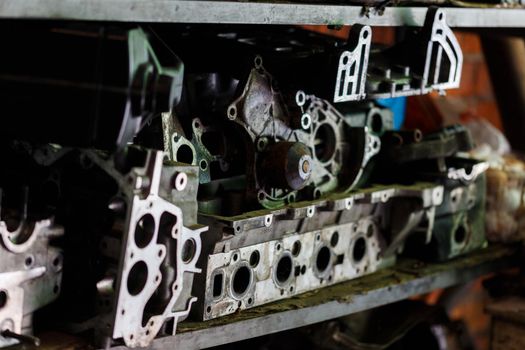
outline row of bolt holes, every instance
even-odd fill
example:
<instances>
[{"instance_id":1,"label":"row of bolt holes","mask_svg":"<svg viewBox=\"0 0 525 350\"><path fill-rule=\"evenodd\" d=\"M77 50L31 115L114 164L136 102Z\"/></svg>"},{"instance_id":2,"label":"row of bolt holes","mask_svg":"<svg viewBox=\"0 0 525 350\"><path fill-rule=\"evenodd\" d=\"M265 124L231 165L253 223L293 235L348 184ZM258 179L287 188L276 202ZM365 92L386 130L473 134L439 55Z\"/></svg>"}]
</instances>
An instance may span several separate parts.
<instances>
[{"instance_id":1,"label":"row of bolt holes","mask_svg":"<svg viewBox=\"0 0 525 350\"><path fill-rule=\"evenodd\" d=\"M232 286L235 294L241 296L248 290L252 271L247 266L241 266L234 272ZM279 283L283 284L287 282L294 272L292 267L293 263L291 259L288 255L283 255L278 262L277 267L276 277ZM329 267L331 255L328 247L324 246L317 252L316 263L316 267L321 274ZM365 239L361 237L355 243L353 247L352 257L356 263L360 262L364 257L366 253L366 243ZM223 274L216 274L214 277L212 293L214 298L219 298L222 294ZM253 268L257 267L260 260L260 253L256 250L251 253L249 260L249 265ZM291 252L294 257L298 256L301 249L301 244L299 240L293 243ZM339 243L339 236L338 232L334 232L331 237L330 244L333 248ZM303 265L300 269L295 269L295 275L305 275L307 266ZM239 254L235 253L231 259L235 262L239 261ZM371 225L368 232L369 238L373 233L373 229ZM247 301L248 306L254 302L251 296ZM279 242L276 246L276 250L280 251L282 247ZM206 313L210 313L212 309L210 305L206 309ZM320 241L321 236L318 234L315 240ZM242 307L242 302L238 301L238 307ZM290 286L290 292L293 292L293 286ZM284 295L284 289L281 289L281 295ZM327 278L331 282L331 275Z\"/></svg>"},{"instance_id":2,"label":"row of bolt holes","mask_svg":"<svg viewBox=\"0 0 525 350\"><path fill-rule=\"evenodd\" d=\"M57 270L60 269L61 265L61 260L62 260L60 256L58 256L54 258L52 262L53 267ZM25 263L26 268L30 268L32 267L34 263L34 259L32 255L28 255L26 258L24 263Z\"/></svg>"}]
</instances>

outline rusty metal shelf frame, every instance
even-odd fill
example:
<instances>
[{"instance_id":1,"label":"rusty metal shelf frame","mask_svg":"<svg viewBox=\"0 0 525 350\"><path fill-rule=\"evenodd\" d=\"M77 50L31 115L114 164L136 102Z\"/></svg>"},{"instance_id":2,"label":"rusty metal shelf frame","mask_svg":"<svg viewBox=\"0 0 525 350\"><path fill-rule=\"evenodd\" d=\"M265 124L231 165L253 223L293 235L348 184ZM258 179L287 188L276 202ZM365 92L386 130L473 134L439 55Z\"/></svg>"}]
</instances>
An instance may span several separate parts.
<instances>
[{"instance_id":1,"label":"rusty metal shelf frame","mask_svg":"<svg viewBox=\"0 0 525 350\"><path fill-rule=\"evenodd\" d=\"M350 25L357 23L379 26L422 26L427 8L423 7L387 7L381 14L373 10L369 11L368 15L364 15L362 6L335 5L323 3L277 2L187 0L1 0L0 5L0 18L52 19L102 21L185 23L273 24ZM525 9L507 8L450 8L445 8L448 24L452 27L525 28Z\"/></svg>"},{"instance_id":2,"label":"rusty metal shelf frame","mask_svg":"<svg viewBox=\"0 0 525 350\"><path fill-rule=\"evenodd\" d=\"M179 325L178 335L156 339L149 349L202 349L317 323L405 299L409 297L426 293L439 288L444 288L464 283L490 273L514 266L517 248L510 246L492 246L460 258L444 263L424 264L415 260L402 260L395 267L383 270L368 276L263 306L247 310L240 313L205 322L184 322ZM111 348L111 350L123 350L127 348L123 346Z\"/></svg>"}]
</instances>

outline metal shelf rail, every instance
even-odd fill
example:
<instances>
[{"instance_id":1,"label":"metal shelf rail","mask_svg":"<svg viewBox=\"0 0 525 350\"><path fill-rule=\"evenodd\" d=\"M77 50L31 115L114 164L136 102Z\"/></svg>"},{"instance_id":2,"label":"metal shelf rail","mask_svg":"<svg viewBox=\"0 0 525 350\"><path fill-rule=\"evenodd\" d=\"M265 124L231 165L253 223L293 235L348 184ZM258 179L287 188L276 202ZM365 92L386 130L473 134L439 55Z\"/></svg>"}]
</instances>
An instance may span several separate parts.
<instances>
[{"instance_id":1,"label":"metal shelf rail","mask_svg":"<svg viewBox=\"0 0 525 350\"><path fill-rule=\"evenodd\" d=\"M321 3L305 3L230 1L166 0L1 0L0 5L0 18L79 20L102 21L186 23L272 24L350 25L356 23L378 26L422 26L427 7L387 7L382 14L372 9L365 16L362 6L350 6ZM454 8L445 8L448 26L455 27L525 28L525 9L495 8Z\"/></svg>"}]
</instances>

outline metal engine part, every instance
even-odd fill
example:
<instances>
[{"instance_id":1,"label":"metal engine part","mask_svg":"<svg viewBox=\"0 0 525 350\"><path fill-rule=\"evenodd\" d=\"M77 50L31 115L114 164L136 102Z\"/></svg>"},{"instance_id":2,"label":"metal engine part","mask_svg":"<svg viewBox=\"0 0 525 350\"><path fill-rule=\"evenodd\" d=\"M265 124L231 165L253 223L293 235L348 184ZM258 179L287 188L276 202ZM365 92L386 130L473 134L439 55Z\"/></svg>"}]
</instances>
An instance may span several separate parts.
<instances>
[{"instance_id":1,"label":"metal engine part","mask_svg":"<svg viewBox=\"0 0 525 350\"><path fill-rule=\"evenodd\" d=\"M377 171L375 179L385 183L422 180L442 184L444 188L443 203L435 208L434 219L431 232L410 235L405 245L405 254L425 260L446 260L482 247L486 244L484 227L485 183L484 173L488 166L485 162L478 161L474 159L460 157L459 155L472 149L472 141L469 133L464 127L457 125L445 128L440 131L423 137L418 130L397 131L384 133L382 140L388 147L384 149L378 159L382 171ZM383 172L390 170L387 177ZM400 206L408 204L400 202Z\"/></svg>"},{"instance_id":2,"label":"metal engine part","mask_svg":"<svg viewBox=\"0 0 525 350\"><path fill-rule=\"evenodd\" d=\"M196 299L190 295L194 274L202 271L196 266L201 250L201 234L207 228L196 224L196 195L198 180L196 168L191 166L172 163L163 166L163 152L150 150L146 152L143 164L133 166L130 172L123 175L118 172L113 164L113 159L105 160L91 152L87 153L91 160L110 174L119 183L120 193L110 204L110 208L123 215L123 220L116 223L112 231L102 243L102 253L108 258L119 259L114 266L108 268L107 277L97 283L100 298L113 300L112 312L100 326L101 335L116 339L122 338L128 347L147 346L162 330L162 334L175 334L177 322L185 318Z\"/></svg>"},{"instance_id":3,"label":"metal engine part","mask_svg":"<svg viewBox=\"0 0 525 350\"><path fill-rule=\"evenodd\" d=\"M425 260L444 261L467 253L480 248L486 245L485 230L485 211L486 181L484 172L488 168L488 164L484 162L479 162L469 159L453 158L455 165L447 169L446 174L434 174L435 181L443 183L445 189L443 203L436 207L435 218L431 239L423 244L421 237L413 234L406 242L406 254ZM426 176L429 180L431 176Z\"/></svg>"},{"instance_id":4,"label":"metal engine part","mask_svg":"<svg viewBox=\"0 0 525 350\"><path fill-rule=\"evenodd\" d=\"M371 27L358 24L353 24L347 41L298 29L285 27L262 31L247 27L234 31L230 28L218 27L208 30L191 26L183 29L179 39L168 33L164 35L173 47L182 48L184 60L200 67L203 72L218 71L228 72L238 78L246 73L247 63L259 56L264 59L266 67L286 89L307 91L330 102L337 103L373 99L426 94L433 91L441 91L459 87L463 58L463 54L454 33L447 24L445 10L433 7L427 10L424 25L390 47L381 47L372 45L373 32ZM215 54L213 64L203 59L211 50ZM203 48L196 48L192 40L201 42Z\"/></svg>"},{"instance_id":5,"label":"metal engine part","mask_svg":"<svg viewBox=\"0 0 525 350\"><path fill-rule=\"evenodd\" d=\"M425 94L435 90L440 91L459 87L463 60L463 55L458 42L451 29L447 26L445 10L430 7L427 12L424 25L418 33L409 36L403 41L390 48L383 50L371 49L366 84L366 92L367 98L385 98Z\"/></svg>"},{"instance_id":6,"label":"metal engine part","mask_svg":"<svg viewBox=\"0 0 525 350\"><path fill-rule=\"evenodd\" d=\"M0 60L0 95L5 113L18 116L4 120L0 133L4 138L25 140L35 143L55 143L63 146L92 147L99 149L112 149L126 146L144 124L155 115L168 111L180 101L184 66L180 60L161 43L157 43L155 37L149 38L147 32L141 29L129 29L93 24L65 24L41 22L3 22L1 26L5 51ZM38 61L33 58L38 51Z\"/></svg>"},{"instance_id":7,"label":"metal engine part","mask_svg":"<svg viewBox=\"0 0 525 350\"><path fill-rule=\"evenodd\" d=\"M365 88L366 86L366 78L372 35L372 31L369 26L353 25L347 42L356 46L352 51L346 50L340 55L338 64L333 103L363 100L366 96Z\"/></svg>"},{"instance_id":8,"label":"metal engine part","mask_svg":"<svg viewBox=\"0 0 525 350\"><path fill-rule=\"evenodd\" d=\"M281 209L250 212L236 217L220 217L201 214L201 221L209 225L210 229L203 243L203 252L200 262L204 272L196 276L194 290L199 299L193 310L197 318L207 320L259 305L358 277L394 263L397 250L389 245L399 246L395 233L388 220L391 201L395 198L416 200L424 211L442 203L443 187L429 184L419 186L362 190L351 195L339 195L327 200L297 203ZM403 215L409 217L410 211Z\"/></svg>"},{"instance_id":9,"label":"metal engine part","mask_svg":"<svg viewBox=\"0 0 525 350\"><path fill-rule=\"evenodd\" d=\"M32 321L33 312L52 302L58 297L61 286L63 258L61 249L52 245L52 240L63 235L64 231L62 227L55 225L52 218L34 221L28 219L25 212L21 221L14 228L5 221L0 221L0 262L0 347L12 345L20 341L39 346L39 339L32 336Z\"/></svg>"},{"instance_id":10,"label":"metal engine part","mask_svg":"<svg viewBox=\"0 0 525 350\"><path fill-rule=\"evenodd\" d=\"M215 188L228 180L221 181L222 176L211 177L214 164L218 172L226 172L235 164L244 164L243 180L245 185L238 185L237 190L248 203L257 203L266 208L277 208L296 201L316 199L335 191L342 192L352 190L364 181L370 159L380 151L380 139L365 126L351 127L345 117L326 101L300 91L296 93L292 102L288 101L287 95L278 90L272 76L263 69L261 57L256 57L255 66L249 74L243 92L227 107L227 117L229 121L207 125L199 118L193 119L191 143L178 132L173 132L167 137L170 159L178 160L184 152L190 155L184 159L199 165L201 184L209 183L208 188ZM239 144L232 144L228 129L236 130ZM237 150L243 147L242 157L232 157L229 150ZM203 138L215 135L214 150ZM172 122L168 118L164 125L165 130L174 129L168 124Z\"/></svg>"}]
</instances>

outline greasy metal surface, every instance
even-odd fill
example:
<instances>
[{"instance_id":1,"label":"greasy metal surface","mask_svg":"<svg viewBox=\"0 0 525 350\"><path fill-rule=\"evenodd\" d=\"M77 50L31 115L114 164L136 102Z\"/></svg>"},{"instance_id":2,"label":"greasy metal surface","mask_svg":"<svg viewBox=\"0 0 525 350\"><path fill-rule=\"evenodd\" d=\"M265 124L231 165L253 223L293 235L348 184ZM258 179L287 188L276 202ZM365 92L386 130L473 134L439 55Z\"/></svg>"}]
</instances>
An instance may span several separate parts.
<instances>
[{"instance_id":1,"label":"greasy metal surface","mask_svg":"<svg viewBox=\"0 0 525 350\"><path fill-rule=\"evenodd\" d=\"M403 260L396 266L359 279L336 285L317 291L304 294L295 298L281 301L233 315L206 322L186 323L179 324L178 336L155 339L149 349L181 348L186 349L205 348L312 324L404 299L411 296L426 293L437 288L442 288L465 282L478 277L513 265L512 257L517 250L511 246L492 246L461 258L444 263L426 265L415 260ZM125 347L116 347L111 349L125 350Z\"/></svg>"},{"instance_id":2,"label":"greasy metal surface","mask_svg":"<svg viewBox=\"0 0 525 350\"><path fill-rule=\"evenodd\" d=\"M202 222L210 227L209 234L203 242L203 253L200 262L204 273L196 276L195 293L198 299L191 311L199 319L207 320L278 300L292 297L305 292L359 277L393 264L395 260L396 252L400 249L407 234L415 230L431 233L432 225L426 227L427 220L421 223L422 215L416 215L414 220L406 219L412 217L412 210L422 214L429 212L433 215L435 207L441 204L443 199L443 187L429 183L414 186L374 188L344 196L335 195L330 199L313 202L300 202L291 207L278 210L249 212L237 217L201 216ZM389 220L396 203L415 200L420 204L406 212L395 210L396 226ZM287 254L289 269L280 261ZM244 271L245 278L239 271Z\"/></svg>"},{"instance_id":3,"label":"greasy metal surface","mask_svg":"<svg viewBox=\"0 0 525 350\"><path fill-rule=\"evenodd\" d=\"M361 6L351 6L316 4L216 1L151 0L18 0L5 0L0 3L0 18L40 18L86 20L185 23L240 23L263 24L315 24L319 25L334 24L340 25L357 23L380 26L398 26L405 25L422 26L427 8L423 7L387 7L382 15L372 12L366 17ZM511 9L445 8L449 25L453 27L525 27L525 10Z\"/></svg>"}]
</instances>

